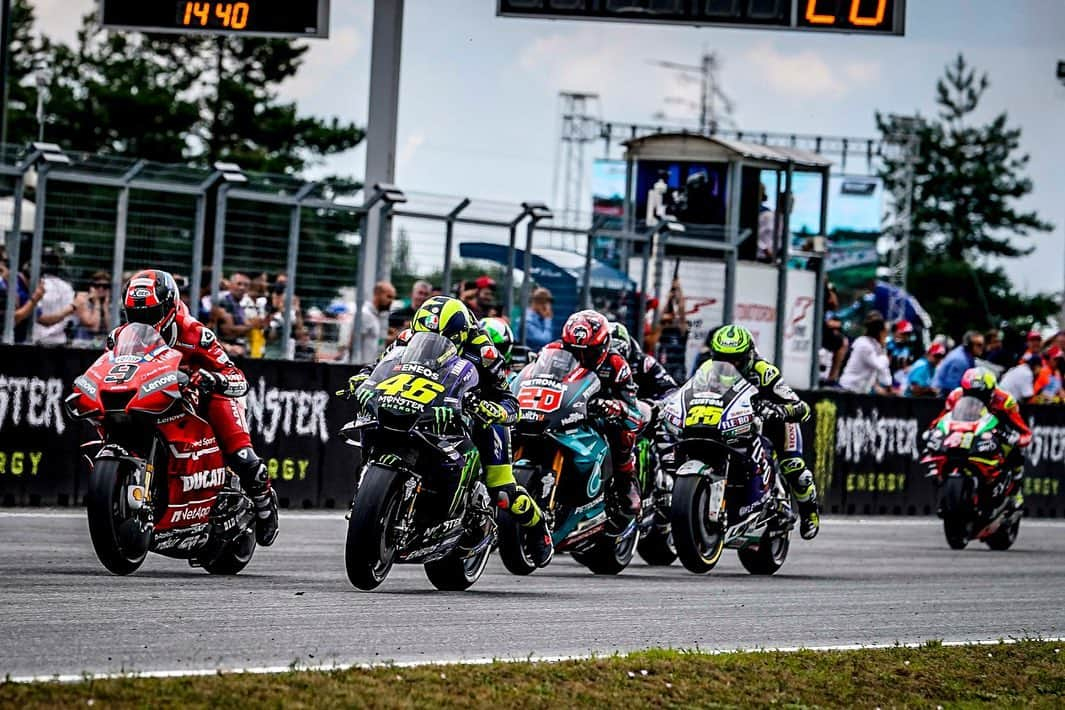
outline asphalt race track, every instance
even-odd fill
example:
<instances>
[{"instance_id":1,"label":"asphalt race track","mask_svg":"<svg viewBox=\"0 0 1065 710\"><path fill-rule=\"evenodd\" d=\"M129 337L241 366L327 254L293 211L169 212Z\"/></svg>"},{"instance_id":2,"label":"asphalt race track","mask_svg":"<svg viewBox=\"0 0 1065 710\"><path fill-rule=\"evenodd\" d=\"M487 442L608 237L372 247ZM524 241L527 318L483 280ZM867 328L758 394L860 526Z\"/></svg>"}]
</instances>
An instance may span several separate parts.
<instances>
[{"instance_id":1,"label":"asphalt race track","mask_svg":"<svg viewBox=\"0 0 1065 710\"><path fill-rule=\"evenodd\" d=\"M774 578L748 576L731 552L711 575L696 578L679 566L652 569L639 560L617 578L594 577L566 556L529 578L514 578L494 559L486 575L466 594L433 591L420 567L398 566L378 592L362 593L349 586L343 570L344 519L338 514L282 514L282 536L275 547L259 551L246 572L235 578L212 577L181 562L151 555L139 572L125 579L107 574L93 556L83 514L68 512L0 512L0 677L98 672L232 668L284 665L570 655L661 646L718 649L985 639L1028 636L1065 637L1065 523L1025 520L1015 549L1000 554L973 543L963 552L949 551L935 519L829 519L816 542L794 541L788 563Z\"/></svg>"}]
</instances>

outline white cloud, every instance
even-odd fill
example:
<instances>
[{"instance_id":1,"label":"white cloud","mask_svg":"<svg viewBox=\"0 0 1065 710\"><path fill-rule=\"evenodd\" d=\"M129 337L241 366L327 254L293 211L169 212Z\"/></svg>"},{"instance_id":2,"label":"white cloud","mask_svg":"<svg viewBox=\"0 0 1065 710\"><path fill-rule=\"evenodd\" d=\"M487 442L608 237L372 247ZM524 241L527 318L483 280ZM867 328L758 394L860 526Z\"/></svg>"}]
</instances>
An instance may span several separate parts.
<instances>
[{"instance_id":1,"label":"white cloud","mask_svg":"<svg viewBox=\"0 0 1065 710\"><path fill-rule=\"evenodd\" d=\"M402 170L403 167L407 165L424 143L426 139L425 131L418 129L409 134L400 147L397 152L396 160L397 164L397 171Z\"/></svg>"},{"instance_id":2,"label":"white cloud","mask_svg":"<svg viewBox=\"0 0 1065 710\"><path fill-rule=\"evenodd\" d=\"M744 60L758 70L758 74L771 90L780 94L813 98L826 97L837 99L864 83L877 79L880 74L880 64L873 62L858 62L849 60L830 62L821 54L812 50L805 50L789 54L778 50L769 42L762 42L745 53Z\"/></svg>"},{"instance_id":3,"label":"white cloud","mask_svg":"<svg viewBox=\"0 0 1065 710\"><path fill-rule=\"evenodd\" d=\"M300 100L312 97L328 86L336 86L340 77L346 75L364 47L364 36L359 27L353 24L331 29L329 41L313 40L308 42L310 49L305 56L305 63L297 75L282 85L281 91L287 98Z\"/></svg>"}]
</instances>

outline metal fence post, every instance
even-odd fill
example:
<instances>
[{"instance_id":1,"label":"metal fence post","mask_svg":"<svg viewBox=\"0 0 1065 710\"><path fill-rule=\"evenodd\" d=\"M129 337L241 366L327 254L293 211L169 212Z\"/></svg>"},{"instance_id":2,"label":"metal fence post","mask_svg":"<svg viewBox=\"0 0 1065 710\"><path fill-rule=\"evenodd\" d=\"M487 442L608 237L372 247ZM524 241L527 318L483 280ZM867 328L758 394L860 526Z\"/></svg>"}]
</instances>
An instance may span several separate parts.
<instances>
[{"instance_id":1,"label":"metal fence post","mask_svg":"<svg viewBox=\"0 0 1065 710\"><path fill-rule=\"evenodd\" d=\"M36 206L33 239L31 247L30 281L29 285L31 289L36 287L40 280L45 224L48 174L50 167L47 163L43 162L37 165L38 176L35 192L35 202Z\"/></svg>"},{"instance_id":2,"label":"metal fence post","mask_svg":"<svg viewBox=\"0 0 1065 710\"><path fill-rule=\"evenodd\" d=\"M533 238L537 223L544 219L551 219L553 215L546 205L539 203L523 203L522 207L529 216L529 220L526 229L526 240L523 263L523 279L521 289L519 310L522 314L519 339L522 345L527 345L527 319L523 316L528 305L532 281L532 254ZM510 258L513 264L514 255L512 251Z\"/></svg>"},{"instance_id":3,"label":"metal fence post","mask_svg":"<svg viewBox=\"0 0 1065 710\"><path fill-rule=\"evenodd\" d=\"M779 257L777 286L777 310L775 328L775 343L774 354L777 365L782 367L784 355L785 322L787 317L787 285L788 263L790 255L790 210L793 185L794 163L789 160L787 164L783 210L783 217L781 223L781 235ZM779 202L777 213L781 211Z\"/></svg>"},{"instance_id":4,"label":"metal fence post","mask_svg":"<svg viewBox=\"0 0 1065 710\"><path fill-rule=\"evenodd\" d=\"M190 284L190 304L192 312L198 316L201 297L203 269L203 253L206 236L207 193L220 180L225 176L222 172L216 171L200 184L196 196L191 273L189 278ZM211 291L213 297L214 292L213 287Z\"/></svg>"},{"instance_id":5,"label":"metal fence post","mask_svg":"<svg viewBox=\"0 0 1065 710\"><path fill-rule=\"evenodd\" d=\"M19 261L21 257L21 232L22 204L24 197L24 173L15 179L13 213L13 222L11 230L7 232L8 252L8 265L7 296L4 314L3 331L3 343L9 345L14 343L15 312L17 308L17 300L19 265Z\"/></svg>"},{"instance_id":6,"label":"metal fence post","mask_svg":"<svg viewBox=\"0 0 1065 710\"><path fill-rule=\"evenodd\" d=\"M471 201L469 198L464 198L460 204L458 205L447 215L445 227L445 247L443 273L443 284L442 289L445 294L450 293L452 278L452 257L454 238L454 229L455 221L463 210L470 205Z\"/></svg>"},{"instance_id":7,"label":"metal fence post","mask_svg":"<svg viewBox=\"0 0 1065 710\"><path fill-rule=\"evenodd\" d=\"M211 290L212 305L218 303L221 297L220 285L222 277L224 254L226 221L228 205L228 193L230 188L229 184L222 184L219 188L216 201L216 208L211 277L212 282L210 286Z\"/></svg>"},{"instance_id":8,"label":"metal fence post","mask_svg":"<svg viewBox=\"0 0 1065 710\"><path fill-rule=\"evenodd\" d=\"M737 248L730 249L726 255L725 270L725 289L723 309L723 323L732 323L735 318L735 306L738 259L738 253Z\"/></svg>"},{"instance_id":9,"label":"metal fence post","mask_svg":"<svg viewBox=\"0 0 1065 710\"><path fill-rule=\"evenodd\" d=\"M648 301L647 289L649 274L649 268L652 252L656 249L660 229L656 228L647 235L647 242L644 246L641 268L641 277L640 294L637 307L638 311L633 322L636 330L636 338L642 349L645 341L645 331L644 327L646 309Z\"/></svg>"},{"instance_id":10,"label":"metal fence post","mask_svg":"<svg viewBox=\"0 0 1065 710\"><path fill-rule=\"evenodd\" d=\"M297 266L301 227L302 209L302 204L305 198L318 187L318 183L312 182L301 187L294 197L295 202L291 208L289 230L289 238L287 250L286 275L287 281L284 296L284 308L281 338L281 350L283 357L287 354L290 341L292 337L294 296L296 287Z\"/></svg>"},{"instance_id":11,"label":"metal fence post","mask_svg":"<svg viewBox=\"0 0 1065 710\"><path fill-rule=\"evenodd\" d=\"M113 253L111 277L112 291L110 316L112 325L118 324L122 302L121 291L124 284L123 273L125 266L125 256L128 228L129 204L131 187L130 183L133 179L143 168L147 161L140 160L122 178L124 185L120 189L117 204L115 238Z\"/></svg>"},{"instance_id":12,"label":"metal fence post","mask_svg":"<svg viewBox=\"0 0 1065 710\"><path fill-rule=\"evenodd\" d=\"M598 231L605 225L607 218L603 215L599 215L594 219L592 224L586 234L586 248L581 299L582 308L588 309L592 309L591 288L591 272L593 261L594 240Z\"/></svg>"},{"instance_id":13,"label":"metal fence post","mask_svg":"<svg viewBox=\"0 0 1065 710\"><path fill-rule=\"evenodd\" d=\"M514 271L516 267L516 252L517 226L528 214L528 209L523 209L522 213L508 224L509 233L508 244L507 269L504 275L504 316L508 321L512 318L513 306Z\"/></svg>"}]
</instances>

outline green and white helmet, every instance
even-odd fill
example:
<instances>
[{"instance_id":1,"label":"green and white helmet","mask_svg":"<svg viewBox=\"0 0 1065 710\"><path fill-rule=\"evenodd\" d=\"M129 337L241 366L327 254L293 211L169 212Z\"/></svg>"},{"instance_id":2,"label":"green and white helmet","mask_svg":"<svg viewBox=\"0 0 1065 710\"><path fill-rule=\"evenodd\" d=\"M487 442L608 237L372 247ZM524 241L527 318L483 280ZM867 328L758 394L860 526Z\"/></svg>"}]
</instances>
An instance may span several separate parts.
<instances>
[{"instance_id":1,"label":"green and white helmet","mask_svg":"<svg viewBox=\"0 0 1065 710\"><path fill-rule=\"evenodd\" d=\"M611 349L621 354L626 361L629 361L632 354L631 349L631 337L628 328L623 324L619 322L610 322Z\"/></svg>"},{"instance_id":2,"label":"green and white helmet","mask_svg":"<svg viewBox=\"0 0 1065 710\"><path fill-rule=\"evenodd\" d=\"M756 357L754 340L750 331L745 327L732 324L728 324L721 327L716 330L711 340L710 345L711 356L714 361L727 362L733 365L742 373L748 373Z\"/></svg>"},{"instance_id":3,"label":"green and white helmet","mask_svg":"<svg viewBox=\"0 0 1065 710\"><path fill-rule=\"evenodd\" d=\"M508 323L503 319L496 317L490 317L479 320L479 326L488 336L502 357L505 363L509 365L511 361L514 342L514 335Z\"/></svg>"}]
</instances>

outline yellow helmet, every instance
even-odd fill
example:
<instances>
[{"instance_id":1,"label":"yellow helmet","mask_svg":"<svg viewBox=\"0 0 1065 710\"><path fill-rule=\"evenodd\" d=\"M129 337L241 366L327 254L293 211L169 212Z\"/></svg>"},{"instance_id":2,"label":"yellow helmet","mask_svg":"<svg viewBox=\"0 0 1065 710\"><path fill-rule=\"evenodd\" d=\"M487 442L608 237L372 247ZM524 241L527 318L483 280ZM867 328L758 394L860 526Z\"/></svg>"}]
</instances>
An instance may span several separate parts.
<instances>
[{"instance_id":1,"label":"yellow helmet","mask_svg":"<svg viewBox=\"0 0 1065 710\"><path fill-rule=\"evenodd\" d=\"M458 299L445 296L436 296L426 300L416 312L412 320L412 331L417 332L427 332L439 334L451 340L458 348L467 342L470 333L476 326L477 320L467 306Z\"/></svg>"}]
</instances>

